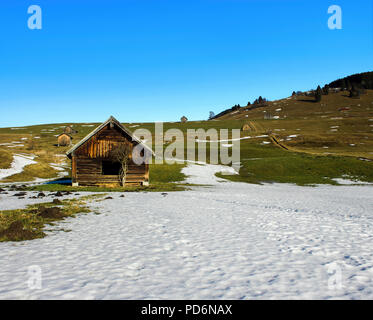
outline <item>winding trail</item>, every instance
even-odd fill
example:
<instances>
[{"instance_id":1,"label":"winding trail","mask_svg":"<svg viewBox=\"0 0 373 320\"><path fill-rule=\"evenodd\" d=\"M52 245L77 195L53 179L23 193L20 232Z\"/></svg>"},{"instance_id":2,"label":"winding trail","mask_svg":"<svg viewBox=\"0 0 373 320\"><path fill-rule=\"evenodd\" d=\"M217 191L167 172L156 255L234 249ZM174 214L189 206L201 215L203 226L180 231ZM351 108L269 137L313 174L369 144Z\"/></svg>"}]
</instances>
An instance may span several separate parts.
<instances>
[{"instance_id":1,"label":"winding trail","mask_svg":"<svg viewBox=\"0 0 373 320\"><path fill-rule=\"evenodd\" d=\"M274 144L285 150L289 151L288 147L287 147L277 140L273 134L269 134L269 137Z\"/></svg>"},{"instance_id":2,"label":"winding trail","mask_svg":"<svg viewBox=\"0 0 373 320\"><path fill-rule=\"evenodd\" d=\"M273 144L285 150L290 151L289 149L290 148L286 146L278 140L276 138L274 134L268 130L265 130L260 124L252 120L248 122L248 124L253 132L255 133L262 132L266 132L268 135ZM293 151L292 149L291 151Z\"/></svg>"}]
</instances>

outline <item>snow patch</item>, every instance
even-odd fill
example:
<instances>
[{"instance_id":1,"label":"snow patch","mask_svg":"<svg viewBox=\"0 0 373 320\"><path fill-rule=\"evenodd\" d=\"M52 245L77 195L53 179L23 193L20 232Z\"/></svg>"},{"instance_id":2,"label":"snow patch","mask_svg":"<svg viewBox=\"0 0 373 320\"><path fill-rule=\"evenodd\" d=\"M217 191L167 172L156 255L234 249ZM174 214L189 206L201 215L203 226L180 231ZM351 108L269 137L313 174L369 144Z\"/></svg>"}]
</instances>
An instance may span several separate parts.
<instances>
[{"instance_id":1,"label":"snow patch","mask_svg":"<svg viewBox=\"0 0 373 320\"><path fill-rule=\"evenodd\" d=\"M193 184L206 185L216 185L222 182L227 180L221 179L215 176L216 173L221 173L229 175L239 174L231 167L220 165L215 165L207 164L203 165L189 164L182 169L182 173L184 173L187 177L185 183Z\"/></svg>"},{"instance_id":2,"label":"snow patch","mask_svg":"<svg viewBox=\"0 0 373 320\"><path fill-rule=\"evenodd\" d=\"M36 157L34 156L30 156L26 157L23 155L18 154L13 156L13 162L11 163L11 167L8 169L0 169L0 180L4 179L5 178L22 172L24 167L31 164L35 164L38 163L32 160Z\"/></svg>"},{"instance_id":3,"label":"snow patch","mask_svg":"<svg viewBox=\"0 0 373 320\"><path fill-rule=\"evenodd\" d=\"M13 148L25 146L22 144L18 144L16 145L9 145L8 148Z\"/></svg>"}]
</instances>

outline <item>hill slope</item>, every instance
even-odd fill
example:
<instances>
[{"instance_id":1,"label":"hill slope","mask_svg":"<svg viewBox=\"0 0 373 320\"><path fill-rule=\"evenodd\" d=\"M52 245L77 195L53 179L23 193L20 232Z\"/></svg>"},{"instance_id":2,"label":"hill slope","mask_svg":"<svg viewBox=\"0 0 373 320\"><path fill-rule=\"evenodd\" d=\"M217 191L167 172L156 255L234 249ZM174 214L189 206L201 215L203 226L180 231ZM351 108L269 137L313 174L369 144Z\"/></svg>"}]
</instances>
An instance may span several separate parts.
<instances>
[{"instance_id":1,"label":"hill slope","mask_svg":"<svg viewBox=\"0 0 373 320\"><path fill-rule=\"evenodd\" d=\"M185 133L189 129L239 129L248 123L248 130L241 132L242 141L221 142L218 148L229 148L239 143L241 152L241 168L239 175L223 177L232 180L254 183L269 182L282 182L303 185L326 183L337 184L338 179L352 179L373 183L373 90L368 90L358 99L349 98L347 92L332 93L322 97L322 102L314 102L314 97L296 96L266 103L268 105L253 109L249 107L239 108L211 121L199 121L183 123L164 123L164 131L170 128L177 128ZM36 179L51 179L70 175L70 161L66 158L65 153L69 147L56 147L57 135L61 133L66 125L72 125L70 122L65 124L51 124L14 128L0 128L0 169L10 169L15 155L31 157L34 162L24 167L18 172L1 179L0 183L32 181ZM166 165L152 165L150 170L151 182L168 183L175 181L182 181L184 177L181 170L185 164L171 166ZM95 128L100 123L74 123L74 128L79 132L74 135L73 143L77 142ZM154 143L154 123L144 123L132 124L124 123L131 130L144 128L152 131Z\"/></svg>"},{"instance_id":2,"label":"hill slope","mask_svg":"<svg viewBox=\"0 0 373 320\"><path fill-rule=\"evenodd\" d=\"M323 95L321 102L315 102L313 97L295 96L266 103L268 105L253 109L249 106L226 114L214 121L229 120L239 120L249 124L256 123L256 128L251 127L251 131L258 131L262 133L269 132L285 147L294 151L305 152L315 154L329 154L359 157L373 159L373 90L367 90L367 93L356 99L349 98L347 91Z\"/></svg>"}]
</instances>

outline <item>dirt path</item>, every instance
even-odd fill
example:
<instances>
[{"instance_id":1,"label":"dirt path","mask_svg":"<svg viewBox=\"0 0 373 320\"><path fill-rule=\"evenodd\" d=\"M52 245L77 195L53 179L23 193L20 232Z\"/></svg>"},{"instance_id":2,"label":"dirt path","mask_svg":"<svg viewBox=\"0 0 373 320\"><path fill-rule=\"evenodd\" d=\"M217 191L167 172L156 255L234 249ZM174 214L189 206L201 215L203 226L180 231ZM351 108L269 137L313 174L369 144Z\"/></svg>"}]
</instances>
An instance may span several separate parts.
<instances>
[{"instance_id":1,"label":"dirt path","mask_svg":"<svg viewBox=\"0 0 373 320\"><path fill-rule=\"evenodd\" d=\"M248 123L252 131L256 133L263 133L263 132L267 133L270 139L275 146L279 146L278 147L287 151L298 152L302 152L300 153L308 152L303 150L298 150L291 148L290 148L279 141L271 131L271 130L265 128L260 124L255 121L249 121Z\"/></svg>"},{"instance_id":2,"label":"dirt path","mask_svg":"<svg viewBox=\"0 0 373 320\"><path fill-rule=\"evenodd\" d=\"M252 131L252 132L257 133L263 131L264 129L261 125L254 121L249 121L248 124Z\"/></svg>"},{"instance_id":3,"label":"dirt path","mask_svg":"<svg viewBox=\"0 0 373 320\"><path fill-rule=\"evenodd\" d=\"M274 144L283 149L289 151L288 147L287 147L277 140L273 134L269 134L269 137Z\"/></svg>"}]
</instances>

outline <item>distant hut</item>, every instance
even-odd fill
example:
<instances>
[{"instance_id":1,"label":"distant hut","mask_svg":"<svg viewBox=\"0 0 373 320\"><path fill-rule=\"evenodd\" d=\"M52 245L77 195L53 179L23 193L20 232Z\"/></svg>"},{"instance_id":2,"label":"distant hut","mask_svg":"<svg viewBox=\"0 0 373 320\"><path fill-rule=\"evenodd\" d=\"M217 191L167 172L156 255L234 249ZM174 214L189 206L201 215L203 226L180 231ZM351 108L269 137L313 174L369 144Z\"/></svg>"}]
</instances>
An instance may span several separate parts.
<instances>
[{"instance_id":1,"label":"distant hut","mask_svg":"<svg viewBox=\"0 0 373 320\"><path fill-rule=\"evenodd\" d=\"M264 114L264 119L267 120L271 120L276 118L272 116L271 113L267 112Z\"/></svg>"},{"instance_id":2,"label":"distant hut","mask_svg":"<svg viewBox=\"0 0 373 320\"><path fill-rule=\"evenodd\" d=\"M245 123L241 129L243 131L250 131L251 129L250 125L247 123Z\"/></svg>"},{"instance_id":3,"label":"distant hut","mask_svg":"<svg viewBox=\"0 0 373 320\"><path fill-rule=\"evenodd\" d=\"M73 186L99 186L114 187L123 186L123 180L118 179L121 173L121 163L116 159L111 158L113 153L120 148L126 146L130 151L130 155L128 159L126 177L124 183L126 185L149 185L149 165L147 159L153 155L153 151L134 135L115 118L111 117L108 120L99 126L84 138L67 151L67 156L71 159L72 165L72 182ZM132 152L135 147L140 152L140 156L143 160L140 165L132 159Z\"/></svg>"},{"instance_id":4,"label":"distant hut","mask_svg":"<svg viewBox=\"0 0 373 320\"><path fill-rule=\"evenodd\" d=\"M70 135L66 133L63 133L59 135L57 139L58 139L58 146L68 146L72 144L72 139L74 139L70 136L72 135Z\"/></svg>"},{"instance_id":5,"label":"distant hut","mask_svg":"<svg viewBox=\"0 0 373 320\"><path fill-rule=\"evenodd\" d=\"M180 121L183 123L185 123L189 120L188 119L186 116L182 116L184 117L181 117Z\"/></svg>"},{"instance_id":6,"label":"distant hut","mask_svg":"<svg viewBox=\"0 0 373 320\"><path fill-rule=\"evenodd\" d=\"M74 129L70 126L66 126L64 130L64 134L65 133L69 135L76 134L77 132L78 131Z\"/></svg>"}]
</instances>

